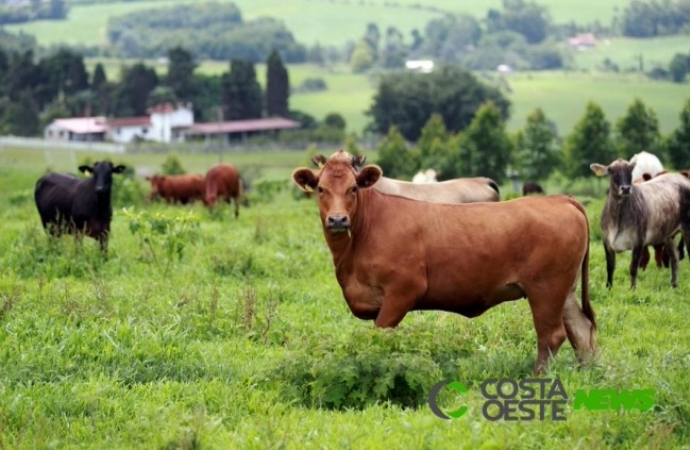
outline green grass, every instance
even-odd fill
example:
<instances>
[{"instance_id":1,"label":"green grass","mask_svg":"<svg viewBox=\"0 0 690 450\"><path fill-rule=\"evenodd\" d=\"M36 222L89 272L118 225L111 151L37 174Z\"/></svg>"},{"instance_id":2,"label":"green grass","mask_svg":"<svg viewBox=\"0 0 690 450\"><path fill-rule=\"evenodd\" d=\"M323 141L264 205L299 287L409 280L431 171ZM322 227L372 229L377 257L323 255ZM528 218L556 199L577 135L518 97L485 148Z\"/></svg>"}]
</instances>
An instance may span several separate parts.
<instances>
[{"instance_id":1,"label":"green grass","mask_svg":"<svg viewBox=\"0 0 690 450\"><path fill-rule=\"evenodd\" d=\"M76 249L70 237L51 244L42 232L30 192L45 167L43 151L0 149L0 352L0 443L3 448L304 449L314 448L421 449L493 448L669 449L686 447L690 434L690 386L687 381L690 358L686 319L690 313L690 264L681 262L679 289L671 290L668 272L652 267L641 273L635 293L627 290L629 253L619 256L614 289L606 291L604 257L600 242L593 236L590 270L593 305L598 316L601 358L594 368L577 369L572 349L565 343L548 376L560 378L571 397L564 422L489 422L482 419L478 385L489 377L530 378L535 355L535 334L527 301L505 303L472 320L448 313L410 313L396 331L381 331L353 317L344 302L320 228L316 203L296 200L286 190L270 201L243 208L235 221L228 208L210 215L199 204L187 208L140 204L133 210L174 219L189 211L199 219L198 236L185 242L181 260L173 260L167 275L144 243L130 233L130 221L118 205L115 211L109 261L101 261L93 240ZM442 421L433 415L423 400L417 406L401 407L398 403L344 396L361 405L348 409L318 407L316 386L333 396L343 395L344 382L354 375L355 389L364 389L368 382L384 380L395 367L411 380L422 379L421 396L445 376L464 382L471 392L462 397L441 397L444 409L466 404L470 412L457 421ZM575 389L656 389L656 407L651 411L590 412L571 409ZM279 168L284 181L303 156L300 152L234 155L236 160ZM162 155L125 155L123 160L131 165L154 164ZM200 168L212 162L205 157L183 154L183 164ZM377 386L395 399L406 384L399 378L395 387ZM588 205L593 230L602 204L599 199ZM73 169L68 159L55 164L61 170ZM153 251L164 251L154 240Z\"/></svg>"},{"instance_id":2,"label":"green grass","mask_svg":"<svg viewBox=\"0 0 690 450\"><path fill-rule=\"evenodd\" d=\"M618 65L621 71L631 70L639 71L639 57L642 56L645 71L649 71L655 67L661 67L667 70L671 60L676 53L688 54L690 50L690 37L684 35L649 39L612 38L608 43L602 41L594 48L583 51L574 51L574 59L578 69L594 69L602 66L603 61L608 58Z\"/></svg>"}]
</instances>

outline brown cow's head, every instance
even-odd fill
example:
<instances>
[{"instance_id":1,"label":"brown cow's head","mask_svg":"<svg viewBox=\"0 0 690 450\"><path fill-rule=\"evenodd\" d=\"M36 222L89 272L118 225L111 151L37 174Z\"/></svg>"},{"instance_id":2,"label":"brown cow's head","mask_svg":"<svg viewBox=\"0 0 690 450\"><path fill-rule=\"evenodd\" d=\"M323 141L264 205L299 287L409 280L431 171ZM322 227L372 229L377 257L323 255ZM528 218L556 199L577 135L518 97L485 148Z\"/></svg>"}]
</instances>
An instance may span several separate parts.
<instances>
[{"instance_id":1,"label":"brown cow's head","mask_svg":"<svg viewBox=\"0 0 690 450\"><path fill-rule=\"evenodd\" d=\"M293 180L303 191L310 192L316 190L318 194L320 214L324 227L333 233L349 231L358 206L358 189L368 189L375 184L382 175L381 169L377 166L368 166L357 172L354 168L352 158L347 152L340 150L323 163L323 167L318 171L307 168L296 169L293 174Z\"/></svg>"},{"instance_id":2,"label":"brown cow's head","mask_svg":"<svg viewBox=\"0 0 690 450\"><path fill-rule=\"evenodd\" d=\"M337 152L338 153L342 152L340 158L350 158L352 167L358 172L363 168L366 161L366 155L352 155L342 149ZM311 160L315 167L320 169L326 164L327 158L322 155L318 154L318 155L313 156Z\"/></svg>"},{"instance_id":3,"label":"brown cow's head","mask_svg":"<svg viewBox=\"0 0 690 450\"><path fill-rule=\"evenodd\" d=\"M608 166L604 166L596 163L591 164L590 167L597 176L604 176L608 175L610 178L610 186L609 191L615 198L624 198L630 195L633 187L632 172L636 164L637 163L630 163L625 160L619 158Z\"/></svg>"},{"instance_id":4,"label":"brown cow's head","mask_svg":"<svg viewBox=\"0 0 690 450\"><path fill-rule=\"evenodd\" d=\"M151 191L149 195L149 200L152 201L158 198L161 194L163 181L165 180L165 176L154 175L150 177L145 178L150 182L151 186Z\"/></svg>"}]
</instances>

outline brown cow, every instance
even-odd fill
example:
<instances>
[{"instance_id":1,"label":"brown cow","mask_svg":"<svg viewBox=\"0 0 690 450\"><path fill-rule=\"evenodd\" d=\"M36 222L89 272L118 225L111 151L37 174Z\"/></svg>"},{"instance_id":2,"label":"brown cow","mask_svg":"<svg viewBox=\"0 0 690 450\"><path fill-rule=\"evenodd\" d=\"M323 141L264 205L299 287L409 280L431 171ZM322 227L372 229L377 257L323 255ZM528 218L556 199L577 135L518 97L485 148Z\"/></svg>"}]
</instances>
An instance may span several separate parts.
<instances>
[{"instance_id":1,"label":"brown cow","mask_svg":"<svg viewBox=\"0 0 690 450\"><path fill-rule=\"evenodd\" d=\"M159 197L163 197L168 204L177 202L184 204L203 199L204 193L204 177L197 174L186 174L182 175L161 176L157 175L145 178L150 181L152 189L148 199L153 200Z\"/></svg>"},{"instance_id":2,"label":"brown cow","mask_svg":"<svg viewBox=\"0 0 690 450\"><path fill-rule=\"evenodd\" d=\"M449 203L454 204L480 202L497 202L501 198L498 186L492 179L484 177L466 178L461 178L434 183L413 183L389 178L381 177L374 187L377 191L390 195L395 195L417 200L439 203ZM363 167L366 159L365 155L353 156L342 150L342 157L350 158L354 168L357 172ZM323 155L317 155L312 158L312 162L319 168L326 163L326 159Z\"/></svg>"},{"instance_id":3,"label":"brown cow","mask_svg":"<svg viewBox=\"0 0 690 450\"><path fill-rule=\"evenodd\" d=\"M690 205L690 180L680 174L667 173L640 184L633 183L632 174L635 164L619 158L608 166L594 163L589 166L597 176L610 176L610 185L601 218L601 227L603 232L607 266L607 287L612 288L615 267L616 253L632 250L632 255L630 267L631 289L636 289L637 274L644 248L648 245L663 245L670 258L672 287L677 287L678 261L678 253L673 240L674 236L681 230L687 244L690 234L690 223L681 211L686 211Z\"/></svg>"},{"instance_id":4,"label":"brown cow","mask_svg":"<svg viewBox=\"0 0 690 450\"><path fill-rule=\"evenodd\" d=\"M351 312L362 320L374 320L377 327L396 327L411 310L438 310L452 312L472 318L503 302L528 297L538 338L538 352L534 373L542 373L547 369L549 355L555 355L567 337L581 359L588 359L595 354L594 334L595 318L589 299L588 278L589 236L588 220L584 208L572 198L563 196L521 198L507 202L462 204L458 205L423 202L382 193L372 188L381 179L382 171L378 166L366 166L358 173L342 150L330 157L319 172L304 167L294 171L293 180L302 190L317 190L324 236L333 256L336 277ZM580 272L582 292L582 309L578 306L575 293Z\"/></svg>"},{"instance_id":5,"label":"brown cow","mask_svg":"<svg viewBox=\"0 0 690 450\"><path fill-rule=\"evenodd\" d=\"M239 203L242 192L241 179L238 171L235 166L228 164L218 164L207 171L205 178L205 187L204 204L211 210L214 206L217 199L224 200L229 204L234 198L235 210L235 217L239 217Z\"/></svg>"}]
</instances>

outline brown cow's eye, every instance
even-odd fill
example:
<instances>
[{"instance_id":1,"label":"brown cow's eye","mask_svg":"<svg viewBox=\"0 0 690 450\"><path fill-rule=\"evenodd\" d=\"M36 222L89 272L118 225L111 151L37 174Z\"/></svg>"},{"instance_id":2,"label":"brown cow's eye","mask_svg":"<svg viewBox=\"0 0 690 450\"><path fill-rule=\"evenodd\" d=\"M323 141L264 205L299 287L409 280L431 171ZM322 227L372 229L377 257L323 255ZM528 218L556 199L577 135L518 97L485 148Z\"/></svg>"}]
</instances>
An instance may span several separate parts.
<instances>
[{"instance_id":1,"label":"brown cow's eye","mask_svg":"<svg viewBox=\"0 0 690 450\"><path fill-rule=\"evenodd\" d=\"M351 189L352 194L356 194L358 189L357 186L353 186Z\"/></svg>"},{"instance_id":2,"label":"brown cow's eye","mask_svg":"<svg viewBox=\"0 0 690 450\"><path fill-rule=\"evenodd\" d=\"M317 188L319 194L322 194L323 192L323 188L319 186Z\"/></svg>"}]
</instances>

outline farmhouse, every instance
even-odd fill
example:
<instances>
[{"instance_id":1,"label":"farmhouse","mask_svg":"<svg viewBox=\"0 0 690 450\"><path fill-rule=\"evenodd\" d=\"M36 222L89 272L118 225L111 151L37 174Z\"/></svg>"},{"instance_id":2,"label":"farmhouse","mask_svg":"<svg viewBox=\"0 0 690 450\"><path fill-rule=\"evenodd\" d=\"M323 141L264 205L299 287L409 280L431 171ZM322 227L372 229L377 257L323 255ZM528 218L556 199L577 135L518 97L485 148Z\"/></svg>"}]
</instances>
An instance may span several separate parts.
<instances>
[{"instance_id":1,"label":"farmhouse","mask_svg":"<svg viewBox=\"0 0 690 450\"><path fill-rule=\"evenodd\" d=\"M93 117L85 117L56 119L44 129L45 140L89 142L98 141L111 141L119 143L130 143L137 139L167 143L184 141L188 138L205 137L207 141L212 136L220 136L227 140L241 140L252 135L301 127L299 122L283 118L270 118L195 124L191 105L164 103L147 109L148 116L119 118Z\"/></svg>"},{"instance_id":2,"label":"farmhouse","mask_svg":"<svg viewBox=\"0 0 690 450\"><path fill-rule=\"evenodd\" d=\"M119 118L93 117L68 118L56 119L45 128L44 137L48 140L75 141L103 141L107 140L119 143L129 143L136 139L148 140L160 142L178 142L184 140L183 130L189 128L194 122L192 104L179 104L163 103L147 109L148 116Z\"/></svg>"},{"instance_id":3,"label":"farmhouse","mask_svg":"<svg viewBox=\"0 0 690 450\"><path fill-rule=\"evenodd\" d=\"M594 47L598 43L593 33L583 33L569 39L568 38L568 42L570 46L575 47L579 49L585 49L589 47Z\"/></svg>"}]
</instances>

